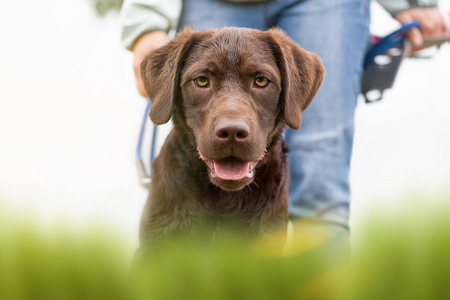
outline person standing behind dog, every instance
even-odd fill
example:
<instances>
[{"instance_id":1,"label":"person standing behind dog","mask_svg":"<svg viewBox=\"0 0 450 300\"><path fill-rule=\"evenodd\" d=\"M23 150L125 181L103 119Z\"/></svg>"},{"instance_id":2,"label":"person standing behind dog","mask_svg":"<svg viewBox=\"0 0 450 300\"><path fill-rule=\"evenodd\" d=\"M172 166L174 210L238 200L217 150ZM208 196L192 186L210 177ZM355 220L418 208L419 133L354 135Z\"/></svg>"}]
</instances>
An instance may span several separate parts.
<instances>
[{"instance_id":1,"label":"person standing behind dog","mask_svg":"<svg viewBox=\"0 0 450 300\"><path fill-rule=\"evenodd\" d=\"M288 156L291 175L289 212L292 218L311 218L328 224L332 224L348 228L350 199L349 174L354 132L354 114L360 87L363 60L369 41L370 0L189 0L125 0L122 11L122 41L125 47L134 53L134 69L138 90L142 96L146 96L140 73L140 63L149 52L165 44L168 40L168 34L186 26L190 26L197 30L227 26L246 27L264 30L276 26L283 30L304 49L316 53L322 60L327 74L319 92L303 116L302 128L299 132L288 128L284 136L290 152ZM380 4L390 12L400 22L405 23L417 18L422 26L421 30L415 29L410 31L409 38L414 45L420 45L424 38L444 35L448 30L445 20L436 6L438 0L379 0Z\"/></svg>"}]
</instances>

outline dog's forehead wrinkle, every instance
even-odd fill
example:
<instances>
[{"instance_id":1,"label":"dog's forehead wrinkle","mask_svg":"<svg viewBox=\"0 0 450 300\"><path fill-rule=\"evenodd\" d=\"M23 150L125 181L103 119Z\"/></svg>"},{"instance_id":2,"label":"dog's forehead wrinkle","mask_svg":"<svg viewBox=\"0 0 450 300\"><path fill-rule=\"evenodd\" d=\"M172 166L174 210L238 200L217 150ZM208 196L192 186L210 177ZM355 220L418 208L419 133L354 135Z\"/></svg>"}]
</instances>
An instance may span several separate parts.
<instances>
[{"instance_id":1,"label":"dog's forehead wrinkle","mask_svg":"<svg viewBox=\"0 0 450 300\"><path fill-rule=\"evenodd\" d=\"M207 50L206 52L228 64L228 67L236 67L243 63L242 61L254 56L255 48L258 53L259 58L264 51L260 50L260 47L254 47L260 43L252 34L248 34L251 30L245 28L241 28L237 30L230 30L230 28L224 28L224 29L216 31L208 40L204 46ZM218 58L220 54L221 58Z\"/></svg>"},{"instance_id":2,"label":"dog's forehead wrinkle","mask_svg":"<svg viewBox=\"0 0 450 300\"><path fill-rule=\"evenodd\" d=\"M218 78L223 78L230 75L240 76L241 81L246 76L254 76L258 73L266 73L265 70L277 68L277 62L271 51L264 46L264 42L247 33L250 29L242 30L231 30L226 28L223 30L218 30L213 34L206 37L192 49L191 55L187 58L185 66L188 70L192 65L199 73L201 69L205 69Z\"/></svg>"}]
</instances>

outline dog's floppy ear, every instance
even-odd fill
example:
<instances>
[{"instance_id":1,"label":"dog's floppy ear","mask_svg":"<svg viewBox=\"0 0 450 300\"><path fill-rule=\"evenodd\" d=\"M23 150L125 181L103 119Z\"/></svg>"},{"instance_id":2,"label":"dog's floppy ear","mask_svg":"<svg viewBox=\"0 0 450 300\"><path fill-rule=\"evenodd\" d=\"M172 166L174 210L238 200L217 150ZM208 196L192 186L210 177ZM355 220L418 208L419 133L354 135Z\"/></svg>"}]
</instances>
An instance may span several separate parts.
<instances>
[{"instance_id":1,"label":"dog's floppy ear","mask_svg":"<svg viewBox=\"0 0 450 300\"><path fill-rule=\"evenodd\" d=\"M284 106L283 111L285 120L288 126L295 129L300 129L302 118L302 113L310 104L317 92L323 80L325 71L321 62L318 56L299 47L296 43L289 39L285 33L279 29L273 28L268 31L271 41L274 54L278 62L282 79L282 88L281 101Z\"/></svg>"},{"instance_id":2,"label":"dog's floppy ear","mask_svg":"<svg viewBox=\"0 0 450 300\"><path fill-rule=\"evenodd\" d=\"M141 64L141 74L144 86L148 95L152 102L150 113L150 117L153 122L158 125L163 124L169 121L172 115L173 109L173 105L177 92L180 72L183 62L192 42L192 38L195 31L190 28L186 28L177 35L174 39L163 46L149 53Z\"/></svg>"}]
</instances>

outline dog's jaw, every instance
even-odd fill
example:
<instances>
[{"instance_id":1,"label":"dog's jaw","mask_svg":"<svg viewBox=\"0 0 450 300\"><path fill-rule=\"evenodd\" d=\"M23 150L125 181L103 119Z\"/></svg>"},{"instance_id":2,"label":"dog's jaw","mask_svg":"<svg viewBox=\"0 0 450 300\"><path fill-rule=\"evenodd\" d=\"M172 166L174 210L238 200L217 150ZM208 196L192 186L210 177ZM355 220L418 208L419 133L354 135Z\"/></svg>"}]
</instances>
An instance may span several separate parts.
<instances>
[{"instance_id":1,"label":"dog's jaw","mask_svg":"<svg viewBox=\"0 0 450 300\"><path fill-rule=\"evenodd\" d=\"M265 157L267 150L264 150L258 159L253 161L244 161L234 157L228 157L223 159L217 160L208 159L203 155L198 147L197 148L199 158L206 163L209 168L212 181L214 183L223 189L228 190L239 190L252 181L254 177L254 170L257 164Z\"/></svg>"}]
</instances>

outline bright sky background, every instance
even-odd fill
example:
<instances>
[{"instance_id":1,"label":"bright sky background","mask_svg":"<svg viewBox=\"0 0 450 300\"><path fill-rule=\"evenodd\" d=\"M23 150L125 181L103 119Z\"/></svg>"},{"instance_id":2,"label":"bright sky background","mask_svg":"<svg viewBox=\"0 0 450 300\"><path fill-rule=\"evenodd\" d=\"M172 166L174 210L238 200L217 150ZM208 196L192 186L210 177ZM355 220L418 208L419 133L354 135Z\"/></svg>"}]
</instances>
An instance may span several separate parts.
<instances>
[{"instance_id":1,"label":"bright sky background","mask_svg":"<svg viewBox=\"0 0 450 300\"><path fill-rule=\"evenodd\" d=\"M30 213L42 221L50 223L61 220L75 224L84 224L94 221L106 222L110 227L129 235L131 240L137 243L137 229L143 205L146 199L146 191L138 185L135 167L135 146L145 103L135 90L131 54L122 48L119 41L118 14L112 13L102 19L98 18L87 0L24 0L3 2L0 12L0 34L2 41L0 52L0 209L7 207ZM387 92L384 101L372 105L358 104L356 121L357 127L351 178L353 191L353 224L374 206L391 205L393 199L414 193L436 194L450 192L450 46L446 43L431 60L405 60L393 89ZM373 5L373 31L383 36L399 26L377 5ZM450 0L441 1L441 6L450 12Z\"/></svg>"}]
</instances>

